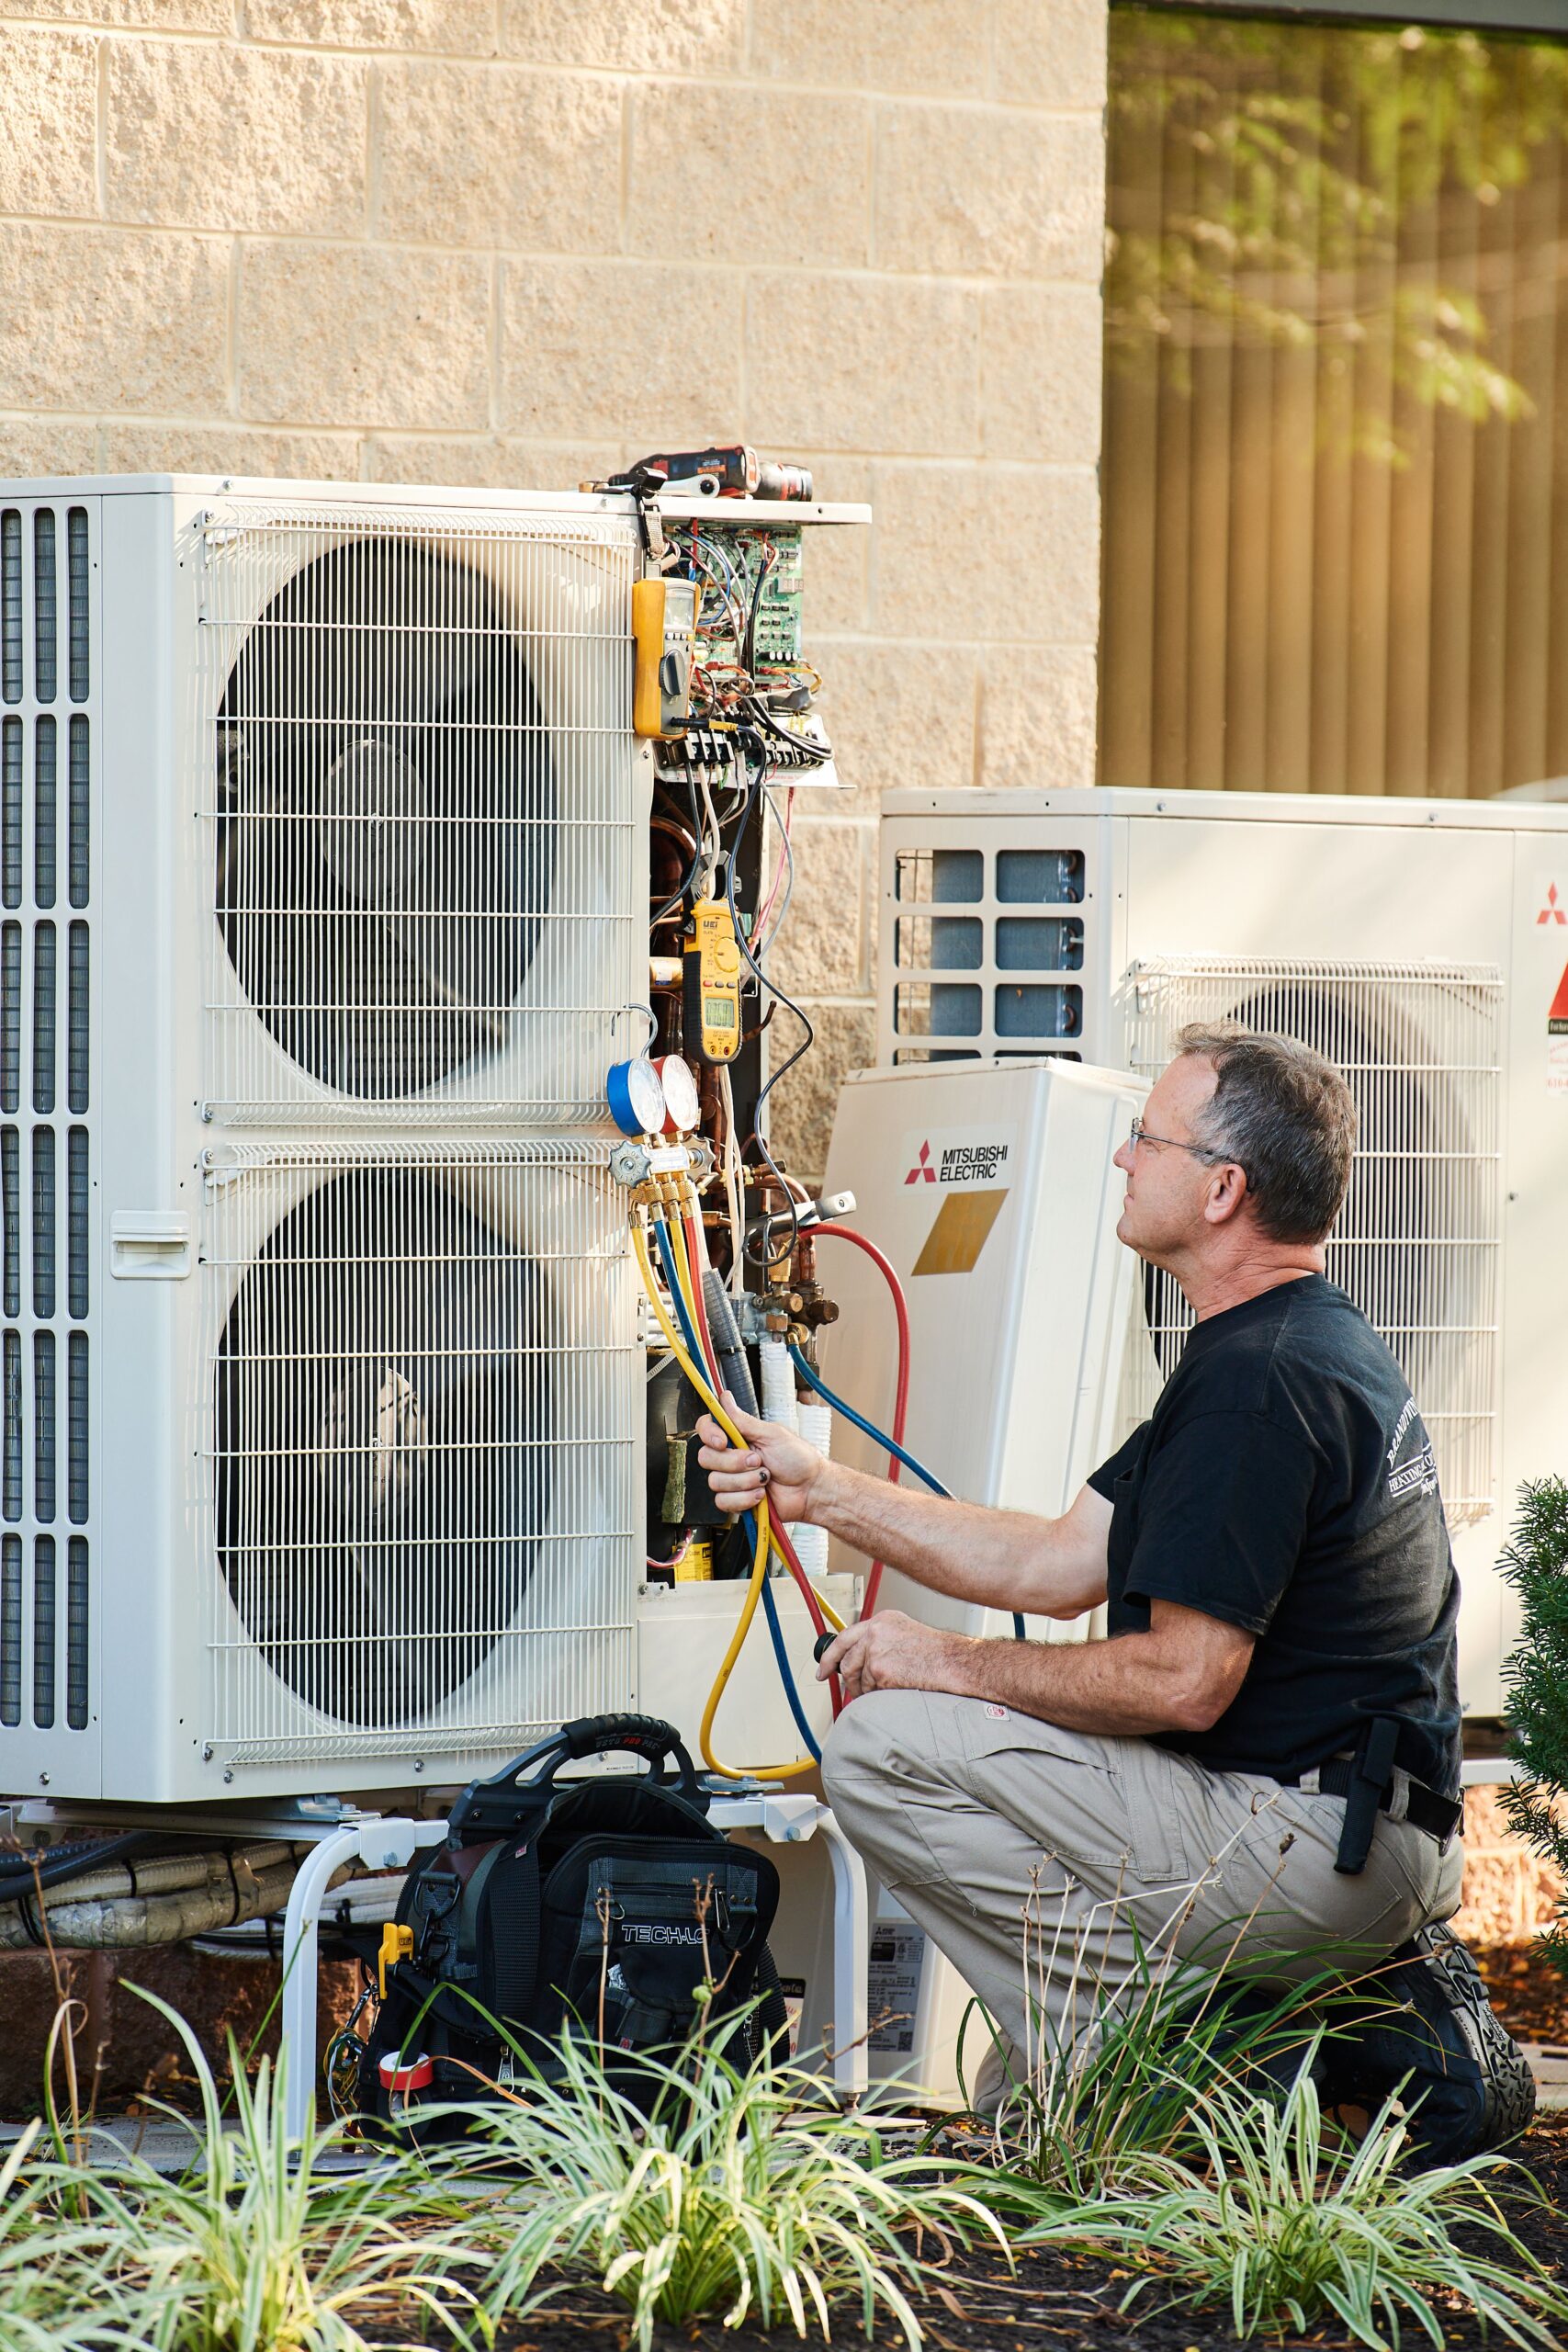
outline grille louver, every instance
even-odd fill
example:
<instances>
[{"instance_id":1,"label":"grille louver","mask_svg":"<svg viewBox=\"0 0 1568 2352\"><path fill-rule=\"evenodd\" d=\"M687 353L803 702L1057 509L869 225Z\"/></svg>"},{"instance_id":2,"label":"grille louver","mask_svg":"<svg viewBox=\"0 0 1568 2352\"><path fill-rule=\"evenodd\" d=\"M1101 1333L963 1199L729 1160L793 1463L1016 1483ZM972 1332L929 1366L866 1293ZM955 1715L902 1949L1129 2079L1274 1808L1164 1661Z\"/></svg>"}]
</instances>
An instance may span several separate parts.
<instances>
[{"instance_id":1,"label":"grille louver","mask_svg":"<svg viewBox=\"0 0 1568 2352\"><path fill-rule=\"evenodd\" d=\"M87 510L42 504L0 511L0 893L7 916L0 929L0 1215L3 1218L3 1415L0 1419L0 1725L85 1730L91 1720L91 1437L87 1316L90 1305L91 1173L87 1101L90 1080L90 803L93 786L92 535ZM55 712L62 673L75 709L69 719L62 843L60 720ZM62 853L72 918L63 938L56 916ZM53 1532L62 1518L82 1532L64 1540Z\"/></svg>"}]
</instances>

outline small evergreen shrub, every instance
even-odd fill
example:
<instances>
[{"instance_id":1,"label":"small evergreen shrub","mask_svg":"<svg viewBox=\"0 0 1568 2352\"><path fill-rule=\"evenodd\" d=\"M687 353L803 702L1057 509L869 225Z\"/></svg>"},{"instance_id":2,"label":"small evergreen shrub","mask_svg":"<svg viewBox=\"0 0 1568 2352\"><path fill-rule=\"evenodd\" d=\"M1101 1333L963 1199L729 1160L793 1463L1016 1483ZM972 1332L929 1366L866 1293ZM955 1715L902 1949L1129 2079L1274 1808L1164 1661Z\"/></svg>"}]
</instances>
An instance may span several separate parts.
<instances>
[{"instance_id":1,"label":"small evergreen shrub","mask_svg":"<svg viewBox=\"0 0 1568 2352\"><path fill-rule=\"evenodd\" d=\"M1511 1827L1568 1881L1568 1483L1554 1476L1522 1487L1519 1512L1499 1566L1520 1596L1523 1612L1522 1639L1505 1668L1512 1747L1525 1775L1504 1789L1502 1802ZM1542 1951L1554 1966L1568 1976L1568 1902L1559 1902L1557 1917L1542 1936Z\"/></svg>"}]
</instances>

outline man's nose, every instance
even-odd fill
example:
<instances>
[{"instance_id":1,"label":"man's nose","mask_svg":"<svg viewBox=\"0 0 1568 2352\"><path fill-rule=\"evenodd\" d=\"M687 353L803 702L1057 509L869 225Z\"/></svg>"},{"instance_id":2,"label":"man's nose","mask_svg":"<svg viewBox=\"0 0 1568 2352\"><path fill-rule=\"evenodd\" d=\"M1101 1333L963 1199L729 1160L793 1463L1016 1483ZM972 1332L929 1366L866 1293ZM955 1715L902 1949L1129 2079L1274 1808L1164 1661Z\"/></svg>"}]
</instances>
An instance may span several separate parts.
<instances>
[{"instance_id":1,"label":"man's nose","mask_svg":"<svg viewBox=\"0 0 1568 2352\"><path fill-rule=\"evenodd\" d=\"M1134 1159L1132 1144L1128 1141L1123 1141L1113 1155L1113 1164L1130 1176L1134 1169Z\"/></svg>"}]
</instances>

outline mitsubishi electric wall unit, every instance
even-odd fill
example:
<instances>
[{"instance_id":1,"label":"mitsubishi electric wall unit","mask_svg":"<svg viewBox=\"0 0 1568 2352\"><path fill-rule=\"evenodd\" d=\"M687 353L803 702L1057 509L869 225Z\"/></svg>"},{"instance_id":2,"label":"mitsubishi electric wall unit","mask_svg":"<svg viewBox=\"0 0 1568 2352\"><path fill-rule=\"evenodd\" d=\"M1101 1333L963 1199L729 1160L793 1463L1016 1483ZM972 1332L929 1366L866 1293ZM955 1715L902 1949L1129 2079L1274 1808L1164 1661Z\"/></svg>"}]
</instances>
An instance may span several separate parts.
<instances>
[{"instance_id":1,"label":"mitsubishi electric wall unit","mask_svg":"<svg viewBox=\"0 0 1568 2352\"><path fill-rule=\"evenodd\" d=\"M1329 1249L1329 1271L1364 1309L1404 1366L1428 1428L1461 1579L1461 1693L1471 1714L1500 1712L1503 1662L1516 1633L1512 1597L1495 1566L1520 1482L1568 1470L1563 1369L1568 1361L1568 809L1545 805L1111 790L898 792L884 796L877 1058L890 1077L965 1082L928 1104L878 1087L881 1151L841 1112L829 1182L856 1188L876 1232L884 1200L935 1195L898 1160L916 1124L940 1121L953 1140L997 1125L1008 1070L1062 1057L1153 1080L1182 1023L1224 1015L1307 1040L1345 1069L1359 1109L1360 1144L1348 1206ZM1003 1392L1014 1362L1000 1341L953 1376L940 1351L918 1363L910 1415L937 1458L976 1457L979 1430L1017 1425ZM1104 1433L1110 1442L1147 1412L1181 1345L1189 1318L1174 1285L1153 1274L1136 1281L1118 1408ZM828 1369L875 1419L891 1408L889 1376L855 1314ZM1060 1299L1036 1281L1026 1312L1039 1318L1030 1354L1079 1349L1081 1269L1062 1261ZM1053 1199L1029 1195L1042 1234L1013 1245L1021 1265L1051 1250Z\"/></svg>"},{"instance_id":2,"label":"mitsubishi electric wall unit","mask_svg":"<svg viewBox=\"0 0 1568 2352\"><path fill-rule=\"evenodd\" d=\"M606 1068L647 1041L649 750L632 732L631 593L642 553L629 497L493 494L139 478L0 485L0 1786L10 1795L185 1804L459 1781L569 1717L637 1701L644 1350L603 1094ZM769 1689L743 1715L774 1754L800 1754L764 1644L754 1645Z\"/></svg>"}]
</instances>

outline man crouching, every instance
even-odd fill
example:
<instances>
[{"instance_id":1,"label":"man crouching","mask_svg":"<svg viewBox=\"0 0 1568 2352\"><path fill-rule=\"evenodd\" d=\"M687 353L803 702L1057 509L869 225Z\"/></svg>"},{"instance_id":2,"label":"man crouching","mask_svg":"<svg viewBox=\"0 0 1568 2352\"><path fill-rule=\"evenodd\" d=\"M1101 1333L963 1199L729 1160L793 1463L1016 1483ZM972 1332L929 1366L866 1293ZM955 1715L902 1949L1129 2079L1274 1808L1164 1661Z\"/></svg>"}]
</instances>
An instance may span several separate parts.
<instances>
[{"instance_id":1,"label":"man crouching","mask_svg":"<svg viewBox=\"0 0 1568 2352\"><path fill-rule=\"evenodd\" d=\"M1178 1282L1197 1320L1153 1413L1055 1521L923 1496L822 1458L786 1430L737 1414L743 1454L705 1420L701 1460L722 1507L814 1522L932 1590L990 1608L1069 1620L1104 1603L1109 1638L1064 1645L967 1637L888 1610L845 1630L823 1658L850 1700L824 1753L823 1774L836 1814L883 1883L951 1958L1016 2054L1071 2046L1152 1953L1210 1963L1224 1950L1274 1975L1373 1969L1399 2019L1364 2030L1350 2052L1357 2096L1378 2096L1415 2071L1423 2153L1447 2161L1493 2143L1529 2120L1534 2089L1461 1945L1438 1925L1457 1908L1461 1881L1455 1575L1429 1440L1396 1362L1348 1296L1325 1278L1325 1244L1348 1188L1356 1115L1343 1076L1304 1046L1226 1026L1189 1028L1115 1159L1127 1180L1119 1238Z\"/></svg>"}]
</instances>

